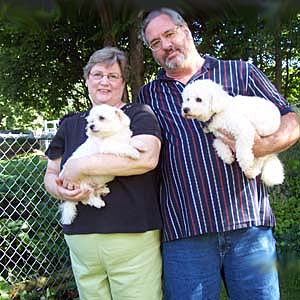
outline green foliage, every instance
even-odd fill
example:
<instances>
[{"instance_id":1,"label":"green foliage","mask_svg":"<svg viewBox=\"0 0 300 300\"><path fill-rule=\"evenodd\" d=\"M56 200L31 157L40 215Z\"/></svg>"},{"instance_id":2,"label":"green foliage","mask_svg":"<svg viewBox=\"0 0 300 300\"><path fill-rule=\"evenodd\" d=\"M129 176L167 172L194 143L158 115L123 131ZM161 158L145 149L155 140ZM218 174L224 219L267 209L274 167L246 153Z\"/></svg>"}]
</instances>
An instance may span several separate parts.
<instances>
[{"instance_id":1,"label":"green foliage","mask_svg":"<svg viewBox=\"0 0 300 300\"><path fill-rule=\"evenodd\" d=\"M117 1L55 0L52 9L13 9L7 4L0 15L0 128L25 128L39 116L49 119L57 119L67 112L86 109L89 104L82 76L82 68L92 52L108 44L115 45L130 52L129 33L138 11L143 8L128 1L121 2ZM280 2L278 5L258 12L254 6L240 10L242 3L237 3L237 8L227 5L218 6L219 12L211 10L205 11L195 3L177 0L177 4L191 15L186 17L190 24L200 51L225 59L250 59L262 69L271 80L275 83L275 45L280 44L281 68L283 93L291 103L297 102L300 96L299 51L300 45L299 22L300 15L296 9L288 14L284 4ZM158 68L153 59L150 51L146 49L144 58L145 72L144 77L145 81L152 79ZM278 26L274 26L274 19L278 20Z\"/></svg>"},{"instance_id":2,"label":"green foliage","mask_svg":"<svg viewBox=\"0 0 300 300\"><path fill-rule=\"evenodd\" d=\"M32 122L38 114L47 119L56 119L62 116L67 112L85 109L90 105L82 74L82 69L92 52L102 47L106 43L113 45L120 41L120 47L126 48L128 44L128 30L134 18L134 10L130 11L130 6L123 4L119 5L108 2L99 3L92 1L61 1L57 0L54 7L51 11L29 10L24 8L16 9L8 5L0 17L0 105L1 109L0 116L0 127L12 129ZM24 120L18 120L18 111L23 111ZM103 13L103 17L98 16Z\"/></svg>"},{"instance_id":3,"label":"green foliage","mask_svg":"<svg viewBox=\"0 0 300 300\"><path fill-rule=\"evenodd\" d=\"M224 59L235 59L250 60L264 72L271 81L275 84L276 80L276 72L278 68L282 74L281 87L282 94L287 98L290 103L295 103L299 101L300 95L300 67L300 38L299 29L300 13L296 10L277 19L278 23L275 27L272 19L256 12L248 15L244 14L234 14L203 20L198 18L191 21L191 26L198 49L202 53L206 53ZM276 45L279 44L279 53L276 52ZM279 66L275 63L277 58L279 58Z\"/></svg>"},{"instance_id":4,"label":"green foliage","mask_svg":"<svg viewBox=\"0 0 300 300\"><path fill-rule=\"evenodd\" d=\"M292 255L300 258L300 211L299 198L295 197L292 197L286 200L278 200L271 204L276 215L277 225L275 230L275 234L277 241L277 246L279 251L279 255L283 256L287 255L292 256Z\"/></svg>"},{"instance_id":5,"label":"green foliage","mask_svg":"<svg viewBox=\"0 0 300 300\"><path fill-rule=\"evenodd\" d=\"M56 242L61 239L61 230L58 224L56 216L58 212L56 202L49 202L49 198L43 187L43 177L47 162L34 155L28 155L19 158L0 162L1 171L0 178L0 186L1 208L5 209L5 213L0 220L0 235L4 238L4 242L1 246L0 252L0 256L4 258L3 264L6 265L6 269L2 271L6 278L10 276L17 277L31 275L33 270L40 272L52 272L51 268L53 264L49 265L49 261L55 261L59 264L60 254L64 254L65 249L61 247L61 243ZM13 269L13 264L20 265L20 269ZM14 271L21 272L15 274ZM56 227L56 231L52 229Z\"/></svg>"},{"instance_id":6,"label":"green foliage","mask_svg":"<svg viewBox=\"0 0 300 300\"><path fill-rule=\"evenodd\" d=\"M278 242L278 249L279 255L283 258L289 256L294 256L300 258L300 202L299 204L300 196L300 176L299 172L300 168L300 159L299 161L300 148L298 142L288 150L279 155L284 163L285 169L285 181L282 185L275 187L271 190L271 204L276 217L277 224L275 228L275 236Z\"/></svg>"},{"instance_id":7,"label":"green foliage","mask_svg":"<svg viewBox=\"0 0 300 300\"><path fill-rule=\"evenodd\" d=\"M0 300L9 300L9 285L7 281L6 282L4 278L0 276Z\"/></svg>"},{"instance_id":8,"label":"green foliage","mask_svg":"<svg viewBox=\"0 0 300 300\"><path fill-rule=\"evenodd\" d=\"M90 51L87 52L83 43L80 49L77 44L82 37L74 35L79 32L83 35L85 35L82 24L71 25L62 23L54 23L50 28L46 28L37 32L24 32L10 25L9 29L6 22L6 27L0 33L2 48L0 52L0 66L2 70L0 77L1 84L0 89L2 95L5 95L5 99L9 99L9 104L19 109L31 107L33 109L42 113L46 117L50 115L57 117L60 110L68 105L68 100L77 99L73 108L76 109L82 105L87 105L85 91L83 87L82 72L83 62ZM49 99L52 99L50 106Z\"/></svg>"}]
</instances>

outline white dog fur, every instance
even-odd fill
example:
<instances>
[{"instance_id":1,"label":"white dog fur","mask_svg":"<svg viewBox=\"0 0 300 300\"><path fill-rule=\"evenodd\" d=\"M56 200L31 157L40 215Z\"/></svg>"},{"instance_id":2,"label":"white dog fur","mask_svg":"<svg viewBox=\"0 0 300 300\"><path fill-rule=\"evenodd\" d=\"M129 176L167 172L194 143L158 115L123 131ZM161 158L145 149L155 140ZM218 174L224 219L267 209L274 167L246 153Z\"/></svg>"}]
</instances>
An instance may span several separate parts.
<instances>
[{"instance_id":1,"label":"white dog fur","mask_svg":"<svg viewBox=\"0 0 300 300\"><path fill-rule=\"evenodd\" d=\"M187 85L183 91L182 115L187 118L194 118L207 123L207 132L212 132L215 137L213 145L219 157L229 165L236 159L245 175L249 178L254 178L261 173L261 178L266 185L271 186L281 184L284 179L284 175L283 166L276 154L268 155L264 157L255 158L252 149L256 132L261 136L267 136L275 132L279 128L281 116L277 107L271 102L259 97L245 96L240 95L233 97L228 94L220 85L210 80L196 80ZM235 157L228 145L221 141L222 134L218 130L223 129L230 133L234 137L236 142L235 149Z\"/></svg>"},{"instance_id":2,"label":"white dog fur","mask_svg":"<svg viewBox=\"0 0 300 300\"><path fill-rule=\"evenodd\" d=\"M122 110L106 104L102 104L92 108L87 118L87 140L76 149L68 161L74 159L98 153L114 154L120 156L126 156L133 159L139 159L139 151L130 144L132 133L130 129L130 119ZM80 183L80 188L84 189L88 189L92 191L88 200L80 202L99 208L105 206L105 202L102 200L101 196L107 195L110 191L106 184L114 179L114 176L104 176L86 176ZM76 216L77 215L76 202L70 201L63 201L60 207L62 215L60 220L64 224L71 224ZM64 170L63 168L60 174L63 174Z\"/></svg>"}]
</instances>

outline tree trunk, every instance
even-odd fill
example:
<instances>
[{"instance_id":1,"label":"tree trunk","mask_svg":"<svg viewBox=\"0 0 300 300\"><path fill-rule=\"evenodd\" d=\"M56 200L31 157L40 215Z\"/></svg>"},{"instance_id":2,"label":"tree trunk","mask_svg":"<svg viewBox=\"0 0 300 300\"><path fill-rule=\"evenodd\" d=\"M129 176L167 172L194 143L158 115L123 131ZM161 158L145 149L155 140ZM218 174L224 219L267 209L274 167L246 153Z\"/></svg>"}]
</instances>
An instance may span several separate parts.
<instances>
[{"instance_id":1,"label":"tree trunk","mask_svg":"<svg viewBox=\"0 0 300 300\"><path fill-rule=\"evenodd\" d=\"M282 54L280 42L281 38L280 34L281 32L280 27L281 29L280 22L278 21L274 35L275 39L275 85L279 92L280 91L281 93L282 87Z\"/></svg>"},{"instance_id":2,"label":"tree trunk","mask_svg":"<svg viewBox=\"0 0 300 300\"><path fill-rule=\"evenodd\" d=\"M140 27L142 19L142 10L137 15L137 17L134 22L130 29L129 34L129 60L131 68L130 78L131 92L131 101L134 101L138 93L139 88L144 84L144 52L143 43L141 39L139 38L140 34Z\"/></svg>"},{"instance_id":3,"label":"tree trunk","mask_svg":"<svg viewBox=\"0 0 300 300\"><path fill-rule=\"evenodd\" d=\"M98 13L102 27L103 37L103 46L117 46L117 41L116 36L112 34L113 20L113 10L114 8L112 2L108 1L99 1L98 6Z\"/></svg>"},{"instance_id":4,"label":"tree trunk","mask_svg":"<svg viewBox=\"0 0 300 300\"><path fill-rule=\"evenodd\" d=\"M289 64L290 56L289 58L290 51L288 50L286 55L285 66L285 78L284 93L284 97L287 98L288 94L289 78L290 77L289 70Z\"/></svg>"}]
</instances>

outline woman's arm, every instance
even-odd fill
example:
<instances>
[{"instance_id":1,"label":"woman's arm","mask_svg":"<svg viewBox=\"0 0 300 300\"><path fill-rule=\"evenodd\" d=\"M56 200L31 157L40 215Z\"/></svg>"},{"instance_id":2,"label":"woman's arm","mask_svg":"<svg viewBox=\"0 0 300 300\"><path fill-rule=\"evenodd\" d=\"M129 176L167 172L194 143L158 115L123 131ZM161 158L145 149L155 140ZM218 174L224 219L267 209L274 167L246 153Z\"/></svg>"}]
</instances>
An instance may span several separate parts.
<instances>
[{"instance_id":1,"label":"woman's arm","mask_svg":"<svg viewBox=\"0 0 300 300\"><path fill-rule=\"evenodd\" d=\"M68 186L64 187L61 180L59 180L60 165L61 159L53 160L48 159L47 169L44 178L44 184L46 189L54 198L62 200L79 201L87 199L89 195L90 191L84 190L79 189L78 185Z\"/></svg>"},{"instance_id":2,"label":"woman's arm","mask_svg":"<svg viewBox=\"0 0 300 300\"><path fill-rule=\"evenodd\" d=\"M160 139L152 135L139 135L132 138L132 143L140 152L140 158L136 160L130 158L107 154L97 154L78 159L73 159L67 162L64 166L64 170L63 174L60 178L63 182L63 186L67 187L70 183L77 185L81 177L88 176L101 175L124 176L136 175L145 173L155 168L158 162L161 145Z\"/></svg>"}]
</instances>

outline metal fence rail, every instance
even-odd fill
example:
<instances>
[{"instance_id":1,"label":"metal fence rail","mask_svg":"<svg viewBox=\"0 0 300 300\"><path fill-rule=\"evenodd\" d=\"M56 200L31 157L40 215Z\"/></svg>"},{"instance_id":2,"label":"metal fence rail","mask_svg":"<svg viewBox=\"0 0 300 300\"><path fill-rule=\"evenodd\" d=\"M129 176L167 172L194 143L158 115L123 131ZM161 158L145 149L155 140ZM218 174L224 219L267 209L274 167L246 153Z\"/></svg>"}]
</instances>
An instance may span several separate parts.
<instances>
[{"instance_id":1,"label":"metal fence rail","mask_svg":"<svg viewBox=\"0 0 300 300\"><path fill-rule=\"evenodd\" d=\"M0 279L10 286L10 299L17 299L26 291L44 296L35 299L73 299L70 294L77 294L71 270L68 252L58 220L58 202L47 194L43 185L43 178L46 166L46 158L43 154L44 146L49 142L49 138L37 138L26 135L0 135Z\"/></svg>"}]
</instances>

